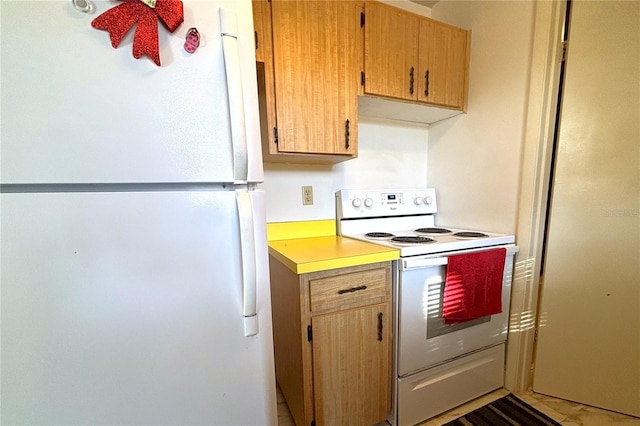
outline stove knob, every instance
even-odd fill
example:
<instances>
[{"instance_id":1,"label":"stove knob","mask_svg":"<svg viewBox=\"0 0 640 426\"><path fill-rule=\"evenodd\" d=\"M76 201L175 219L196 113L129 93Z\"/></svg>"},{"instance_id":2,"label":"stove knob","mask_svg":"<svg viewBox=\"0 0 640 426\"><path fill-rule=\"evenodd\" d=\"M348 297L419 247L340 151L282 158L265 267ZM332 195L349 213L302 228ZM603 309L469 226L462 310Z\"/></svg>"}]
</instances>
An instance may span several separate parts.
<instances>
[{"instance_id":1,"label":"stove knob","mask_svg":"<svg viewBox=\"0 0 640 426\"><path fill-rule=\"evenodd\" d=\"M352 201L352 206L356 208L357 208L361 207L362 203L361 199L357 198L354 198Z\"/></svg>"},{"instance_id":2,"label":"stove knob","mask_svg":"<svg viewBox=\"0 0 640 426\"><path fill-rule=\"evenodd\" d=\"M414 204L417 206L421 205L423 201L424 200L420 197L416 197L415 199L414 197Z\"/></svg>"},{"instance_id":3,"label":"stove knob","mask_svg":"<svg viewBox=\"0 0 640 426\"><path fill-rule=\"evenodd\" d=\"M425 205L429 205L432 204L433 200L431 196L426 196L424 199L424 201Z\"/></svg>"},{"instance_id":4,"label":"stove knob","mask_svg":"<svg viewBox=\"0 0 640 426\"><path fill-rule=\"evenodd\" d=\"M365 207L369 208L373 206L373 199L371 198L366 198L364 201L364 203Z\"/></svg>"}]
</instances>

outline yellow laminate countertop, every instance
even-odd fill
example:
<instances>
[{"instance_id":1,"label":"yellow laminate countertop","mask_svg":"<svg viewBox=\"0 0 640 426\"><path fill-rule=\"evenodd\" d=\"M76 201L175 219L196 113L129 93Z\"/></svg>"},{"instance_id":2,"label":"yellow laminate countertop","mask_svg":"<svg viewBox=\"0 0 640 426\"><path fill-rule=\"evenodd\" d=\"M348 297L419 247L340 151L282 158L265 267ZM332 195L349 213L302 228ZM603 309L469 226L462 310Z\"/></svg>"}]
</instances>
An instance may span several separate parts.
<instances>
[{"instance_id":1,"label":"yellow laminate countertop","mask_svg":"<svg viewBox=\"0 0 640 426\"><path fill-rule=\"evenodd\" d=\"M399 250L340 236L332 235L269 241L269 253L295 273L300 274L372 263L395 260L399 258Z\"/></svg>"}]
</instances>

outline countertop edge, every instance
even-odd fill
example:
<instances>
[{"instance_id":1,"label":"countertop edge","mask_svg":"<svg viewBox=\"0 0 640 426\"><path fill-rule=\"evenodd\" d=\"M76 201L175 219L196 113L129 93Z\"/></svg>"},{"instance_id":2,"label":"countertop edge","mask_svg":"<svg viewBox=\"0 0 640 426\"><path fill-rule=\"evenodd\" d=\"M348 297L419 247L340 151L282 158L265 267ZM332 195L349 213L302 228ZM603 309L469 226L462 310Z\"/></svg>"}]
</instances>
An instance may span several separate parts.
<instances>
[{"instance_id":1,"label":"countertop edge","mask_svg":"<svg viewBox=\"0 0 640 426\"><path fill-rule=\"evenodd\" d=\"M315 259L303 261L297 261L293 259L284 252L275 247L279 244L275 241L269 244L269 254L289 269L297 274L301 274L361 265L387 261L397 260L399 257L399 250L386 248L379 245L358 241L357 243L363 247L367 246L372 247L370 251L359 249L352 255L346 255L326 256ZM336 248L336 253L344 237L334 236L334 239L319 237L320 238L299 239L295 239L296 243L300 243L306 240L318 242L320 239L330 249L333 244ZM348 243L353 243L355 240L348 239Z\"/></svg>"}]
</instances>

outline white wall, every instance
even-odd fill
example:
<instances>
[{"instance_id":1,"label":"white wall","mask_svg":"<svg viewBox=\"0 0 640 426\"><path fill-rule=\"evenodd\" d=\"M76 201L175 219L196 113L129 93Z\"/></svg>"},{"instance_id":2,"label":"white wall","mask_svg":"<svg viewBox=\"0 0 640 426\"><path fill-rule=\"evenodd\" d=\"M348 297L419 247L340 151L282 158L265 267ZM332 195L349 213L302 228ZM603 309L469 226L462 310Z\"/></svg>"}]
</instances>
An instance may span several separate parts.
<instances>
[{"instance_id":1,"label":"white wall","mask_svg":"<svg viewBox=\"0 0 640 426\"><path fill-rule=\"evenodd\" d=\"M428 167L428 185L436 188L439 199L438 224L509 233L515 233L524 126L531 59L531 52L535 5L534 1L470 1L442 0L431 9L432 18L472 30L468 113L432 125L429 130Z\"/></svg>"},{"instance_id":2,"label":"white wall","mask_svg":"<svg viewBox=\"0 0 640 426\"><path fill-rule=\"evenodd\" d=\"M367 117L359 117L358 135L359 139L358 158L330 166L282 164L265 164L265 182L263 186L266 194L267 222L274 222L331 219L335 218L334 193L342 188L365 188L422 187L426 185L427 167L427 151L428 133L427 126ZM302 206L301 186L313 186L314 204L310 206Z\"/></svg>"}]
</instances>

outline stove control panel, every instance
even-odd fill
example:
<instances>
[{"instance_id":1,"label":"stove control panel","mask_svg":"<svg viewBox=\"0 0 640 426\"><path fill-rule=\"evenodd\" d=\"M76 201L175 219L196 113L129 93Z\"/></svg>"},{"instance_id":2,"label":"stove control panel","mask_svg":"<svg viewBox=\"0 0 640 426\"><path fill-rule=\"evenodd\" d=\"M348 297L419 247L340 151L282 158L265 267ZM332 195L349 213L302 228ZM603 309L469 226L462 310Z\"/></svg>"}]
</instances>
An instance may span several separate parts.
<instances>
[{"instance_id":1,"label":"stove control panel","mask_svg":"<svg viewBox=\"0 0 640 426\"><path fill-rule=\"evenodd\" d=\"M347 218L411 215L416 214L432 214L437 213L435 189L430 188L422 189L386 190L341 190L336 193L336 219Z\"/></svg>"},{"instance_id":2,"label":"stove control panel","mask_svg":"<svg viewBox=\"0 0 640 426\"><path fill-rule=\"evenodd\" d=\"M400 205L404 204L404 198L402 193L382 193L380 199L380 204L383 206L393 206Z\"/></svg>"}]
</instances>

